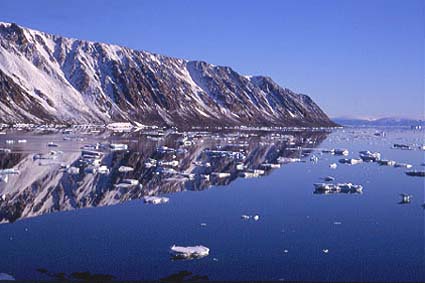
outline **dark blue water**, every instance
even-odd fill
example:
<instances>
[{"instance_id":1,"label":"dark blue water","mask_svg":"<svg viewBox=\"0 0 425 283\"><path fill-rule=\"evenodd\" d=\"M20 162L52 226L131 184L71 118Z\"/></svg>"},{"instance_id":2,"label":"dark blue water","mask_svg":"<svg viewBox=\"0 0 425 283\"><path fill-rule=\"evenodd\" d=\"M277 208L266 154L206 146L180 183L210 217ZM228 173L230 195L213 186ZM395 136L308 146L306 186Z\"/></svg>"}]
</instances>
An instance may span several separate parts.
<instances>
[{"instance_id":1,"label":"dark blue water","mask_svg":"<svg viewBox=\"0 0 425 283\"><path fill-rule=\"evenodd\" d=\"M161 205L147 205L140 199L120 201L116 204L54 212L57 210L69 210L57 207L33 217L21 217L12 223L0 224L0 272L8 273L18 279L51 279L57 277L71 278L74 272L109 275L120 280L145 279L160 279L175 275L213 280L283 280L328 281L425 281L424 190L424 178L405 176L404 169L365 163L351 166L338 163L339 156L314 153L320 157L317 163L310 162L308 155L304 158L306 162L286 164L269 172L267 176L250 179L236 178L225 185L216 185L197 191L188 187L166 194L170 199L169 203ZM424 170L422 164L425 160L424 151L391 149L393 143L424 144L424 133L397 129L385 130L386 136L374 136L375 129L336 130L314 145L319 148L348 148L352 157L357 157L360 150L380 151L384 158L412 164L414 168ZM313 183L322 182L320 178L328 175L334 176L338 182L350 182L364 185L363 194L335 194L327 195L313 194ZM202 259L174 261L170 258L169 249L172 244L183 245L201 244L210 248L210 255ZM399 204L401 192L413 195L411 204ZM259 214L260 221L243 221L241 214ZM31 147L31 133L25 133L29 145L20 145L22 152ZM328 165L334 162L339 164L336 169L330 169ZM47 142L57 136L46 138L34 137ZM138 149L145 145L136 141Z\"/></svg>"}]
</instances>

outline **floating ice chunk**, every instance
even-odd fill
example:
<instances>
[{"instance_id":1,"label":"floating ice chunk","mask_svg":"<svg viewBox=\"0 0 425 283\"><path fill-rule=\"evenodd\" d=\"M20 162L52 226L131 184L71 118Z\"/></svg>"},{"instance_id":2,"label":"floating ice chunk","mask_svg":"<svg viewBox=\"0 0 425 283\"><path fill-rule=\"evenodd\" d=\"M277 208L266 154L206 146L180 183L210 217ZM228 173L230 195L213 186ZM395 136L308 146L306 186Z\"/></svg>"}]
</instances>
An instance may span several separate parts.
<instances>
[{"instance_id":1,"label":"floating ice chunk","mask_svg":"<svg viewBox=\"0 0 425 283\"><path fill-rule=\"evenodd\" d=\"M334 149L333 152L335 155L343 155L345 156L349 154L349 151L346 149Z\"/></svg>"},{"instance_id":2,"label":"floating ice chunk","mask_svg":"<svg viewBox=\"0 0 425 283\"><path fill-rule=\"evenodd\" d=\"M329 253L329 249L322 249L322 252L326 254Z\"/></svg>"},{"instance_id":3,"label":"floating ice chunk","mask_svg":"<svg viewBox=\"0 0 425 283\"><path fill-rule=\"evenodd\" d=\"M406 194L402 193L404 194L400 194L400 195L402 198L400 202L400 204L407 204L411 202L411 198L414 196Z\"/></svg>"},{"instance_id":4,"label":"floating ice chunk","mask_svg":"<svg viewBox=\"0 0 425 283\"><path fill-rule=\"evenodd\" d=\"M340 159L339 162L343 164L348 164L352 165L359 164L363 162L363 160L359 158L360 159L347 158L343 158L345 159Z\"/></svg>"},{"instance_id":5,"label":"floating ice chunk","mask_svg":"<svg viewBox=\"0 0 425 283\"><path fill-rule=\"evenodd\" d=\"M253 220L258 221L260 218L260 216L258 215L254 215L253 218Z\"/></svg>"},{"instance_id":6,"label":"floating ice chunk","mask_svg":"<svg viewBox=\"0 0 425 283\"><path fill-rule=\"evenodd\" d=\"M18 143L27 143L27 140L25 139L22 139L18 140Z\"/></svg>"},{"instance_id":7,"label":"floating ice chunk","mask_svg":"<svg viewBox=\"0 0 425 283\"><path fill-rule=\"evenodd\" d=\"M144 202L146 203L153 204L158 205L156 204L161 204L169 202L169 198L165 197L149 196L145 196L144 198Z\"/></svg>"},{"instance_id":8,"label":"floating ice chunk","mask_svg":"<svg viewBox=\"0 0 425 283\"><path fill-rule=\"evenodd\" d=\"M250 218L250 216L248 215L241 215L241 218L244 220L249 220Z\"/></svg>"},{"instance_id":9,"label":"floating ice chunk","mask_svg":"<svg viewBox=\"0 0 425 283\"><path fill-rule=\"evenodd\" d=\"M337 164L335 163L331 163L329 166L329 168L334 169L338 168L337 167Z\"/></svg>"},{"instance_id":10,"label":"floating ice chunk","mask_svg":"<svg viewBox=\"0 0 425 283\"><path fill-rule=\"evenodd\" d=\"M395 161L391 160L379 160L376 162L380 165L387 166L393 166L397 163Z\"/></svg>"},{"instance_id":11,"label":"floating ice chunk","mask_svg":"<svg viewBox=\"0 0 425 283\"><path fill-rule=\"evenodd\" d=\"M0 148L0 153L10 153L11 151L11 149L5 148Z\"/></svg>"},{"instance_id":12,"label":"floating ice chunk","mask_svg":"<svg viewBox=\"0 0 425 283\"><path fill-rule=\"evenodd\" d=\"M173 256L177 258L188 259L201 258L209 255L209 253L210 249L206 247L201 245L195 246L188 246L186 247L173 245L170 249Z\"/></svg>"},{"instance_id":13,"label":"floating ice chunk","mask_svg":"<svg viewBox=\"0 0 425 283\"><path fill-rule=\"evenodd\" d=\"M6 140L6 142L5 140L6 144L14 144L14 140Z\"/></svg>"},{"instance_id":14,"label":"floating ice chunk","mask_svg":"<svg viewBox=\"0 0 425 283\"><path fill-rule=\"evenodd\" d=\"M120 166L118 169L118 171L122 173L127 172L131 172L135 170L131 167L127 166Z\"/></svg>"},{"instance_id":15,"label":"floating ice chunk","mask_svg":"<svg viewBox=\"0 0 425 283\"><path fill-rule=\"evenodd\" d=\"M50 142L46 145L49 147L59 147L59 145L53 142Z\"/></svg>"},{"instance_id":16,"label":"floating ice chunk","mask_svg":"<svg viewBox=\"0 0 425 283\"><path fill-rule=\"evenodd\" d=\"M239 175L243 178L253 178L261 176L261 174L254 172L241 172Z\"/></svg>"},{"instance_id":17,"label":"floating ice chunk","mask_svg":"<svg viewBox=\"0 0 425 283\"><path fill-rule=\"evenodd\" d=\"M326 183L316 183L314 184L313 184L315 188L315 193L322 194L343 193L362 193L363 187L364 186L359 185L355 185L351 183L340 183L336 184Z\"/></svg>"},{"instance_id":18,"label":"floating ice chunk","mask_svg":"<svg viewBox=\"0 0 425 283\"><path fill-rule=\"evenodd\" d=\"M381 154L378 152L364 151L360 151L359 154L361 159L366 162L374 162L381 159Z\"/></svg>"},{"instance_id":19,"label":"floating ice chunk","mask_svg":"<svg viewBox=\"0 0 425 283\"><path fill-rule=\"evenodd\" d=\"M404 172L409 176L424 177L425 177L425 171L413 170L409 171Z\"/></svg>"},{"instance_id":20,"label":"floating ice chunk","mask_svg":"<svg viewBox=\"0 0 425 283\"><path fill-rule=\"evenodd\" d=\"M401 163L397 162L394 166L395 167L400 167L409 169L412 168L412 165L407 163Z\"/></svg>"}]
</instances>

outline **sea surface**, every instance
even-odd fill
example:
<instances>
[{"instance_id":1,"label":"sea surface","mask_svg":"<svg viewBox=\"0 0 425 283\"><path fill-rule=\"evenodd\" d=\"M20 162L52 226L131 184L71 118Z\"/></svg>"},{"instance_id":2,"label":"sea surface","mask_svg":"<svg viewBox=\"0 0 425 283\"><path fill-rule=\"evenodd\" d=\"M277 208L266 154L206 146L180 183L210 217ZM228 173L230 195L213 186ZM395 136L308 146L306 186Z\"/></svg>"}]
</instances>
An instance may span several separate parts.
<instances>
[{"instance_id":1,"label":"sea surface","mask_svg":"<svg viewBox=\"0 0 425 283\"><path fill-rule=\"evenodd\" d=\"M0 140L0 169L15 168L19 174L4 174L0 183L0 271L19 280L31 279L46 280L52 279L125 280L247 280L350 281L425 281L424 178L405 175L407 170L424 170L425 152L420 148L425 142L424 132L403 128L346 128L333 130L237 131L232 130L183 132L159 130L146 130L130 133L115 133L88 129L58 130L4 130ZM374 161L352 165L340 163L341 158L359 158L359 151L381 152L381 158L411 164L411 169L380 165ZM207 257L178 261L169 254L172 244L183 246L203 245L211 250ZM314 183L323 183L326 176L335 177L334 183L351 183L364 186L362 191L324 193L315 190ZM143 202L144 196L157 196L170 198L166 203L156 205ZM330 149L348 149L348 157L329 153ZM128 149L112 150L111 144L126 144ZM410 149L393 148L394 144L407 144ZM402 202L401 194L411 195L410 201ZM107 168L110 172L98 172L101 165ZM133 184L125 186L125 179L134 180ZM334 170L328 166L333 163L338 164ZM251 219L241 219L245 214Z\"/></svg>"}]
</instances>

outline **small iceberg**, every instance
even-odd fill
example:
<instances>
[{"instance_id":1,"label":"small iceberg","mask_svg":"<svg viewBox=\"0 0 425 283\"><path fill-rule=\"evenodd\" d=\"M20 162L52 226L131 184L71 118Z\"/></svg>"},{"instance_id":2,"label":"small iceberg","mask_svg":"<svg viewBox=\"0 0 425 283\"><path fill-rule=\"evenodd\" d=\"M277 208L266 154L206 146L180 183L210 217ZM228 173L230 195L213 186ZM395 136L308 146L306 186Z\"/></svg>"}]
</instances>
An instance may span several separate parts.
<instances>
[{"instance_id":1,"label":"small iceberg","mask_svg":"<svg viewBox=\"0 0 425 283\"><path fill-rule=\"evenodd\" d=\"M334 149L333 152L334 155L342 155L347 156L349 153L350 152L346 149Z\"/></svg>"},{"instance_id":2,"label":"small iceberg","mask_svg":"<svg viewBox=\"0 0 425 283\"><path fill-rule=\"evenodd\" d=\"M381 159L381 154L378 152L364 151L360 151L359 154L361 159L366 162L375 162Z\"/></svg>"},{"instance_id":3,"label":"small iceberg","mask_svg":"<svg viewBox=\"0 0 425 283\"><path fill-rule=\"evenodd\" d=\"M407 163L398 163L398 162L393 166L396 167L400 168L405 168L409 169L412 168L412 165Z\"/></svg>"},{"instance_id":4,"label":"small iceberg","mask_svg":"<svg viewBox=\"0 0 425 283\"><path fill-rule=\"evenodd\" d=\"M149 196L145 196L144 198L144 202L146 203L153 204L158 205L156 204L161 204L169 202L169 198L165 197Z\"/></svg>"},{"instance_id":5,"label":"small iceberg","mask_svg":"<svg viewBox=\"0 0 425 283\"><path fill-rule=\"evenodd\" d=\"M347 158L343 158L345 159L340 159L339 162L343 164L348 164L352 165L359 164L363 162L363 160L359 158L360 159Z\"/></svg>"},{"instance_id":6,"label":"small iceberg","mask_svg":"<svg viewBox=\"0 0 425 283\"><path fill-rule=\"evenodd\" d=\"M393 166L397 163L395 161L391 160L379 160L376 162L380 165L387 166Z\"/></svg>"},{"instance_id":7,"label":"small iceberg","mask_svg":"<svg viewBox=\"0 0 425 283\"><path fill-rule=\"evenodd\" d=\"M329 168L334 169L338 168L337 167L337 164L335 163L333 163L329 165Z\"/></svg>"},{"instance_id":8,"label":"small iceberg","mask_svg":"<svg viewBox=\"0 0 425 283\"><path fill-rule=\"evenodd\" d=\"M210 249L206 247L201 245L193 246L188 246L186 247L173 245L170 249L171 253L175 259L195 259L204 257L209 255L209 253Z\"/></svg>"},{"instance_id":9,"label":"small iceberg","mask_svg":"<svg viewBox=\"0 0 425 283\"><path fill-rule=\"evenodd\" d=\"M401 204L409 204L411 202L411 198L414 196L406 194L402 193L404 194L400 194L400 195L402 198L400 202L398 203Z\"/></svg>"},{"instance_id":10,"label":"small iceberg","mask_svg":"<svg viewBox=\"0 0 425 283\"><path fill-rule=\"evenodd\" d=\"M363 185L357 185L350 183L340 183L336 184L328 183L315 183L314 185L315 189L314 193L319 194L330 194L335 193L356 194L361 194L363 189Z\"/></svg>"}]
</instances>

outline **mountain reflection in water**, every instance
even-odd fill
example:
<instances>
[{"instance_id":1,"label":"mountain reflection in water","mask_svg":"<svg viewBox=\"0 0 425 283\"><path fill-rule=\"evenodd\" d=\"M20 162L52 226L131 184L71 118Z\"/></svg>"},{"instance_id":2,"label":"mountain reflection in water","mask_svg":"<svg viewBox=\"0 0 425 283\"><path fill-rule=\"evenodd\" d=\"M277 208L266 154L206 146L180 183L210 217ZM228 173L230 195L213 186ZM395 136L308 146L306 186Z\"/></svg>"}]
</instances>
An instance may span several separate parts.
<instances>
[{"instance_id":1,"label":"mountain reflection in water","mask_svg":"<svg viewBox=\"0 0 425 283\"><path fill-rule=\"evenodd\" d=\"M129 133L113 134L109 132L90 134L81 132L77 133L52 134L16 133L12 136L2 137L2 139L24 138L29 141L25 144L14 144L10 153L0 153L0 169L11 168L19 169L20 175L8 175L8 181L0 183L0 223L11 222L24 218L42 215L46 213L92 207L112 205L150 195L161 195L188 190L199 191L215 186L223 186L240 177L258 177L265 176L285 162L285 158L298 158L308 155L309 150L303 151L302 147L313 148L323 141L328 133L323 131L241 132L190 132L182 133L157 131L149 133ZM128 150L112 151L109 143L122 143L128 145ZM54 140L58 147L48 147L47 143ZM100 166L108 172L99 170Z\"/></svg>"}]
</instances>

